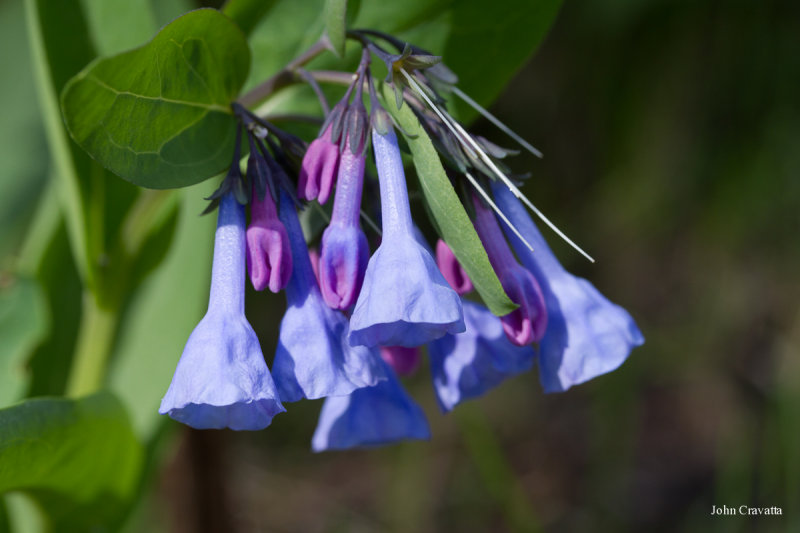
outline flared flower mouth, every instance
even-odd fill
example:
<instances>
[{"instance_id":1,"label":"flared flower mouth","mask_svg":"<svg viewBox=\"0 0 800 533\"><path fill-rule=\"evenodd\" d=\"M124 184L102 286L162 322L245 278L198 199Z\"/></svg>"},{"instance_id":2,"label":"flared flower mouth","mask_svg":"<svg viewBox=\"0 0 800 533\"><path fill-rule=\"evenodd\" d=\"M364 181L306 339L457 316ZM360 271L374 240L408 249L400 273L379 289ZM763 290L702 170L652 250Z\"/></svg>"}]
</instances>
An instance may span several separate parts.
<instances>
[{"instance_id":1,"label":"flared flower mouth","mask_svg":"<svg viewBox=\"0 0 800 533\"><path fill-rule=\"evenodd\" d=\"M223 196L220 202L212 271L212 285L208 312L189 337L169 388L161 403L159 412L198 429L220 429L226 427L237 430L253 430L267 427L275 415L284 411L262 353L257 336L244 315L245 239L244 207L230 193Z\"/></svg>"},{"instance_id":2,"label":"flared flower mouth","mask_svg":"<svg viewBox=\"0 0 800 533\"><path fill-rule=\"evenodd\" d=\"M318 424L312 439L312 449L316 452L354 448L380 446L403 440L429 440L431 436L427 420L422 410L404 390L391 369L386 368L387 379L374 386L359 389L347 396L328 397L323 405Z\"/></svg>"},{"instance_id":3,"label":"flared flower mouth","mask_svg":"<svg viewBox=\"0 0 800 533\"><path fill-rule=\"evenodd\" d=\"M448 335L431 343L429 347L431 370L435 393L441 410L446 413L463 401L480 396L506 379L520 373L530 370L535 358L535 353L531 345L515 346L505 335L501 321L486 308L469 300L464 300L463 304L466 332L456 335Z\"/></svg>"},{"instance_id":4,"label":"flared flower mouth","mask_svg":"<svg viewBox=\"0 0 800 533\"><path fill-rule=\"evenodd\" d=\"M385 241L370 259L360 297L351 319L350 345L377 346L381 345L413 347L421 345L449 333L459 333L465 330L460 300L444 279L430 254L411 235L391 241Z\"/></svg>"},{"instance_id":5,"label":"flared flower mouth","mask_svg":"<svg viewBox=\"0 0 800 533\"><path fill-rule=\"evenodd\" d=\"M170 407L162 405L159 411L160 414L165 414L177 421L197 429L221 429L228 428L234 430L260 430L268 426L272 418L286 409L273 399L266 399L258 400L250 399L222 405L215 405L207 403L188 403L183 405Z\"/></svg>"},{"instance_id":6,"label":"flared flower mouth","mask_svg":"<svg viewBox=\"0 0 800 533\"><path fill-rule=\"evenodd\" d=\"M547 308L548 324L540 343L539 365L541 382L546 392L562 391L615 369L623 363L632 349L644 343L644 337L627 311L604 297L590 282L572 275L563 268L518 200L503 186L493 186L494 199L511 221L526 237L536 250L532 252L505 226L506 233L523 264L533 274L540 284Z\"/></svg>"}]
</instances>

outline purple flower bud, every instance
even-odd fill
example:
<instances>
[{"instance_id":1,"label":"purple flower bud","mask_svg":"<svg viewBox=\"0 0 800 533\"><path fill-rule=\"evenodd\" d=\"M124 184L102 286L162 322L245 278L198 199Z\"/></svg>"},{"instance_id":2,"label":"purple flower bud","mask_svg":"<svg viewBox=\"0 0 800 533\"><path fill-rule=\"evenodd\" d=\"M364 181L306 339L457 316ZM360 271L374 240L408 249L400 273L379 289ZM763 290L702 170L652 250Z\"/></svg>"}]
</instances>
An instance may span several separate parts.
<instances>
[{"instance_id":1,"label":"purple flower bud","mask_svg":"<svg viewBox=\"0 0 800 533\"><path fill-rule=\"evenodd\" d=\"M391 346L393 347L380 347L380 353L382 358L398 375L411 375L418 367L420 362L421 356L419 348L413 347Z\"/></svg>"},{"instance_id":2,"label":"purple flower bud","mask_svg":"<svg viewBox=\"0 0 800 533\"><path fill-rule=\"evenodd\" d=\"M437 264L444 277L450 285L459 295L463 295L472 291L474 287L470 279L447 244L442 239L438 239L436 249L436 258Z\"/></svg>"},{"instance_id":3,"label":"purple flower bud","mask_svg":"<svg viewBox=\"0 0 800 533\"><path fill-rule=\"evenodd\" d=\"M455 335L447 335L428 344L433 383L439 405L444 412L451 411L459 402L480 396L507 378L531 369L535 355L532 345L516 346L512 344L504 333L501 320L484 307L464 299L463 308L466 332Z\"/></svg>"},{"instance_id":4,"label":"purple flower bud","mask_svg":"<svg viewBox=\"0 0 800 533\"><path fill-rule=\"evenodd\" d=\"M321 204L326 203L332 191L340 156L338 144L332 139L331 126L329 125L322 134L310 144L302 161L298 182L298 196L309 201L315 199Z\"/></svg>"},{"instance_id":5,"label":"purple flower bud","mask_svg":"<svg viewBox=\"0 0 800 533\"><path fill-rule=\"evenodd\" d=\"M268 286L273 293L277 293L287 285L291 274L292 266L291 252L286 231L283 225L278 218L274 201L268 191L260 201L254 193L251 205L251 223L246 232L248 273L254 288L259 292Z\"/></svg>"},{"instance_id":6,"label":"purple flower bud","mask_svg":"<svg viewBox=\"0 0 800 533\"><path fill-rule=\"evenodd\" d=\"M634 321L625 309L610 302L588 281L572 275L562 267L520 202L501 184L492 184L495 202L534 249L533 253L504 225L508 237L524 265L539 281L546 302L549 324L540 344L539 368L541 382L546 392L562 391L617 368L628 356L632 348L643 344L644 338Z\"/></svg>"},{"instance_id":7,"label":"purple flower bud","mask_svg":"<svg viewBox=\"0 0 800 533\"><path fill-rule=\"evenodd\" d=\"M418 346L446 334L464 331L460 298L447 284L430 253L415 240L402 162L395 134L391 129L385 136L373 130L373 144L380 183L383 239L381 244L369 261L362 288L351 319L350 344L355 345L378 346Z\"/></svg>"},{"instance_id":8,"label":"purple flower bud","mask_svg":"<svg viewBox=\"0 0 800 533\"><path fill-rule=\"evenodd\" d=\"M293 256L293 271L286 291L288 306L281 323L278 345L273 365L273 374L282 401L295 401L305 398L314 399L329 396L346 395L359 388L372 386L385 377L384 366L377 351L363 347L351 347L347 341L348 321L343 314L330 308L323 300L315 278L302 230L291 199L286 193L282 191L279 214L288 234Z\"/></svg>"},{"instance_id":9,"label":"purple flower bud","mask_svg":"<svg viewBox=\"0 0 800 533\"><path fill-rule=\"evenodd\" d=\"M214 250L211 289L208 311L189 337L167 393L162 400L159 412L198 429L222 428L226 427L236 430L255 430L267 427L274 415L284 411L266 364L256 335L244 315L245 255L245 222L244 207L237 202L232 193L226 193L220 201Z\"/></svg>"},{"instance_id":10,"label":"purple flower bud","mask_svg":"<svg viewBox=\"0 0 800 533\"><path fill-rule=\"evenodd\" d=\"M349 309L355 302L360 292L369 258L369 246L359 223L365 159L364 153L352 154L348 139L341 158L331 221L323 234L319 268L321 293L329 306L335 309Z\"/></svg>"},{"instance_id":11,"label":"purple flower bud","mask_svg":"<svg viewBox=\"0 0 800 533\"><path fill-rule=\"evenodd\" d=\"M371 447L383 445L406 439L415 439L426 440L430 439L430 430L423 411L404 390L391 370L386 368L387 379L372 387L358 389L348 396L329 397L325 400L312 441L312 449L316 452L362 447Z\"/></svg>"},{"instance_id":12,"label":"purple flower bud","mask_svg":"<svg viewBox=\"0 0 800 533\"><path fill-rule=\"evenodd\" d=\"M519 305L517 309L501 318L503 328L510 341L519 346L537 342L544 336L547 323L547 314L544 299L538 283L531 273L517 263L501 231L494 213L477 198L473 197L476 214L474 225L488 255L491 263L506 293L513 302Z\"/></svg>"}]
</instances>

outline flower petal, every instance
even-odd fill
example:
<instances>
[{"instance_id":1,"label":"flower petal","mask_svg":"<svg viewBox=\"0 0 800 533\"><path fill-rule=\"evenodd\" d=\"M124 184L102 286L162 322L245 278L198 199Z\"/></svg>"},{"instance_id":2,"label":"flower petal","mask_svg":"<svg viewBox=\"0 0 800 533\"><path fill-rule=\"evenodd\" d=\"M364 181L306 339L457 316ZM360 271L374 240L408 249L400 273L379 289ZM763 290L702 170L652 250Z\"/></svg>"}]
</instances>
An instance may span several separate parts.
<instances>
[{"instance_id":1,"label":"flower petal","mask_svg":"<svg viewBox=\"0 0 800 533\"><path fill-rule=\"evenodd\" d=\"M316 452L345 449L357 447L373 447L408 439L430 440L430 430L423 411L404 390L391 370L386 369L387 379L372 387L359 389L347 396L329 397L324 403L312 441L312 449Z\"/></svg>"},{"instance_id":2,"label":"flower petal","mask_svg":"<svg viewBox=\"0 0 800 533\"><path fill-rule=\"evenodd\" d=\"M504 333L500 319L481 305L465 300L463 306L466 332L455 335L448 335L429 344L429 353L434 387L440 407L444 412L449 411L462 401L480 396L507 378L530 369L536 354L531 346L515 346L508 339Z\"/></svg>"},{"instance_id":3,"label":"flower petal","mask_svg":"<svg viewBox=\"0 0 800 533\"><path fill-rule=\"evenodd\" d=\"M643 344L644 338L632 318L626 310L605 298L590 282L572 275L562 267L520 202L501 184L493 184L492 189L498 206L532 246L533 252L503 223L503 228L521 261L539 282L547 306L548 324L540 345L539 365L541 382L546 392L562 391L615 369L625 361L632 348Z\"/></svg>"},{"instance_id":4,"label":"flower petal","mask_svg":"<svg viewBox=\"0 0 800 533\"><path fill-rule=\"evenodd\" d=\"M398 234L384 241L369 261L361 292L351 319L350 344L355 345L378 346L418 346L449 333L458 333L465 330L460 299L444 279L431 255L414 239L413 234Z\"/></svg>"},{"instance_id":5,"label":"flower petal","mask_svg":"<svg viewBox=\"0 0 800 533\"><path fill-rule=\"evenodd\" d=\"M227 427L236 430L258 430L268 426L273 416L285 410L278 398L278 394L263 357L257 337L243 315L213 312L206 315L190 336L177 367L169 388L161 403L159 413L168 415L176 420L198 429L219 429Z\"/></svg>"}]
</instances>

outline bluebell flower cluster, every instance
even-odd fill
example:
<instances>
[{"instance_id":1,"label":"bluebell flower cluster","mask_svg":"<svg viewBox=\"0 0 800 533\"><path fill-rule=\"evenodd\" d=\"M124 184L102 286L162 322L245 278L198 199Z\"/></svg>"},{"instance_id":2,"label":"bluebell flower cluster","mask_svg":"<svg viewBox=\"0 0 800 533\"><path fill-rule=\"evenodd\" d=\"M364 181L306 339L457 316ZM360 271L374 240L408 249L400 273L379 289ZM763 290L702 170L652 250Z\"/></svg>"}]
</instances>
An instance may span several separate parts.
<instances>
[{"instance_id":1,"label":"bluebell flower cluster","mask_svg":"<svg viewBox=\"0 0 800 533\"><path fill-rule=\"evenodd\" d=\"M424 411L404 389L399 377L415 373L427 351L435 396L443 413L462 402L482 395L506 379L537 367L545 392L562 391L617 368L644 339L628 313L602 296L588 281L572 276L558 262L527 212L502 160L511 152L469 133L445 111L443 92L457 94L457 78L434 56L381 33L364 31L353 33L363 46L362 59L342 100L335 105L310 146L237 104L232 107L240 123L231 170L211 199L210 209L219 207L208 312L189 338L159 412L195 428L263 429L292 401L325 399L311 445L314 451L376 446L407 439L430 439L430 429ZM434 142L454 180L467 180L473 191L465 196L476 232L503 289L518 308L500 318L469 296L474 285L448 245L439 239L433 252L413 221L402 156L392 119L379 98L369 65L373 54L387 63L398 104L408 104ZM244 314L245 273L256 290L285 291L287 303L270 372L258 340ZM309 248L297 214L308 201L323 205L333 195L330 220L319 241L319 254ZM365 207L379 204L381 225L371 240L361 225ZM379 199L366 187L365 166L371 151L377 171ZM250 148L246 173L241 172L239 161L242 131ZM375 39L394 45L398 53L388 53ZM248 204L252 221L244 229ZM368 89L369 111L364 104L364 88Z\"/></svg>"}]
</instances>

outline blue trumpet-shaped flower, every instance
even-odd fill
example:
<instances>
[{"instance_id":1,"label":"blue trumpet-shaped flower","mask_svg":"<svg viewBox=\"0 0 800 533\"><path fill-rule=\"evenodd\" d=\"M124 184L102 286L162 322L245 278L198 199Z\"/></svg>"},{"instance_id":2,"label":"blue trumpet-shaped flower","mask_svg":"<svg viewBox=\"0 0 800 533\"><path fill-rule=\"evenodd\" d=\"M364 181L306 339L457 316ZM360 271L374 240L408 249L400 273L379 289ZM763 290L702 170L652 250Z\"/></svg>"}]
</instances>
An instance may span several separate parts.
<instances>
[{"instance_id":1,"label":"blue trumpet-shaped flower","mask_svg":"<svg viewBox=\"0 0 800 533\"><path fill-rule=\"evenodd\" d=\"M379 346L418 346L449 333L457 333L465 331L460 299L443 277L430 253L415 239L401 157L394 132L390 128L385 136L373 130L373 144L380 183L383 239L381 245L369 260L361 291L351 319L350 343L354 345Z\"/></svg>"},{"instance_id":2,"label":"blue trumpet-shaped flower","mask_svg":"<svg viewBox=\"0 0 800 533\"><path fill-rule=\"evenodd\" d=\"M358 389L348 396L329 397L325 400L312 441L312 449L316 452L330 450L378 446L406 439L430 440L430 430L423 411L404 390L391 369L385 368L387 379L372 387Z\"/></svg>"},{"instance_id":3,"label":"blue trumpet-shaped flower","mask_svg":"<svg viewBox=\"0 0 800 533\"><path fill-rule=\"evenodd\" d=\"M504 379L528 370L532 367L535 354L532 346L515 346L506 336L501 320L484 307L468 300L463 300L463 308L466 331L456 335L447 335L428 344L434 388L439 404L443 411L450 411L460 402L479 396L501 383Z\"/></svg>"},{"instance_id":4,"label":"blue trumpet-shaped flower","mask_svg":"<svg viewBox=\"0 0 800 533\"><path fill-rule=\"evenodd\" d=\"M167 393L162 400L159 412L198 429L218 429L226 427L236 430L254 430L268 427L274 415L284 411L266 364L256 335L244 315L245 253L245 221L244 208L237 202L232 193L227 193L221 199L215 240L211 289L208 311L189 337Z\"/></svg>"},{"instance_id":5,"label":"blue trumpet-shaped flower","mask_svg":"<svg viewBox=\"0 0 800 533\"><path fill-rule=\"evenodd\" d=\"M312 268L308 251L292 199L282 190L279 211L279 215L288 233L293 259L293 271L286 289L288 306L280 326L279 341L273 365L273 374L282 401L297 401L303 398L315 399L330 396L347 395L359 388L372 386L385 377L385 367L377 350L361 346L353 347L348 344L348 321L343 314L330 308L323 299Z\"/></svg>"},{"instance_id":6,"label":"blue trumpet-shaped flower","mask_svg":"<svg viewBox=\"0 0 800 533\"><path fill-rule=\"evenodd\" d=\"M535 276L542 290L547 308L548 324L540 345L539 364L541 382L546 392L562 391L615 369L625 361L632 348L643 344L644 337L626 310L605 298L590 282L572 275L562 267L517 198L503 184L495 183L492 187L496 203L512 223L532 246L533 252L504 224L507 236L525 267Z\"/></svg>"}]
</instances>

